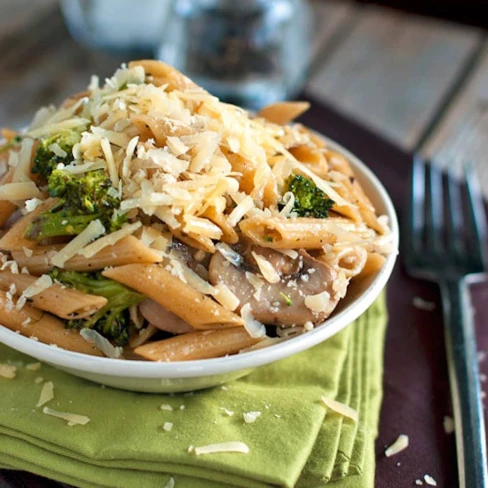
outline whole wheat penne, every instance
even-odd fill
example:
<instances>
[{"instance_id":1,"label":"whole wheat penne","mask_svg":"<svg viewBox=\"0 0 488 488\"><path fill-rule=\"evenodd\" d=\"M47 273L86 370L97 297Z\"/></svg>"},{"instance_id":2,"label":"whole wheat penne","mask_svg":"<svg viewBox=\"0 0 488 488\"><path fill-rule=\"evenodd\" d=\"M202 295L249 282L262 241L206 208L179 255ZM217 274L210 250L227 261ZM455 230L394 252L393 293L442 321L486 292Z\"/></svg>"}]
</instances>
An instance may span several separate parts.
<instances>
[{"instance_id":1,"label":"whole wheat penne","mask_svg":"<svg viewBox=\"0 0 488 488\"><path fill-rule=\"evenodd\" d=\"M352 197L356 202L360 213L362 218L367 225L378 232L382 234L384 233L385 229L379 222L374 207L369 199L364 192L364 190L356 178L351 183L352 188L350 193Z\"/></svg>"},{"instance_id":2,"label":"whole wheat penne","mask_svg":"<svg viewBox=\"0 0 488 488\"><path fill-rule=\"evenodd\" d=\"M252 338L244 328L240 327L234 327L226 329L192 332L156 342L151 342L135 348L134 352L138 355L146 359L154 361L182 361L214 358L237 353L242 349L247 348L261 341L264 338Z\"/></svg>"},{"instance_id":3,"label":"whole wheat penne","mask_svg":"<svg viewBox=\"0 0 488 488\"><path fill-rule=\"evenodd\" d=\"M0 240L0 250L16 251L24 249L22 248L33 249L39 244L35 241L24 238L24 234L28 226L36 217L52 208L57 203L57 199L49 198L40 204L31 212L19 219L6 233Z\"/></svg>"},{"instance_id":4,"label":"whole wheat penne","mask_svg":"<svg viewBox=\"0 0 488 488\"><path fill-rule=\"evenodd\" d=\"M108 269L101 273L106 277L122 283L148 296L197 329L213 329L225 327L243 325L243 319L238 315L226 309L188 284L182 281L161 266L141 264L132 264Z\"/></svg>"},{"instance_id":5,"label":"whole wheat penne","mask_svg":"<svg viewBox=\"0 0 488 488\"><path fill-rule=\"evenodd\" d=\"M277 249L319 249L328 244L334 244L337 240L337 224L329 219L299 218L294 219L253 217L242 221L239 226L243 234L257 244L263 247L267 247Z\"/></svg>"},{"instance_id":6,"label":"whole wheat penne","mask_svg":"<svg viewBox=\"0 0 488 488\"><path fill-rule=\"evenodd\" d=\"M3 291L0 291L0 324L27 337L34 338L45 344L55 345L61 348L76 352L97 356L103 356L101 351L83 339L77 330L69 329L65 328L62 321L36 308L26 304L18 311Z\"/></svg>"},{"instance_id":7,"label":"whole wheat penne","mask_svg":"<svg viewBox=\"0 0 488 488\"><path fill-rule=\"evenodd\" d=\"M90 258L86 258L80 254L76 255L64 263L63 269L73 271L94 271L103 269L110 266L118 266L135 263L155 263L163 261L160 253L144 245L140 240L133 236L126 236L115 244L104 248ZM49 272L53 267L51 259L63 246L55 245L51 246L40 246L32 250L32 256L27 256L23 250L11 252L13 258L20 267L26 267L31 274L37 275Z\"/></svg>"},{"instance_id":8,"label":"whole wheat penne","mask_svg":"<svg viewBox=\"0 0 488 488\"><path fill-rule=\"evenodd\" d=\"M331 169L339 172L345 175L350 177L354 177L354 173L349 163L345 157L335 151L328 149L327 148L324 152L326 158Z\"/></svg>"},{"instance_id":9,"label":"whole wheat penne","mask_svg":"<svg viewBox=\"0 0 488 488\"><path fill-rule=\"evenodd\" d=\"M386 259L383 255L376 253L368 253L365 264L361 272L357 276L357 278L361 278L377 273L383 266L386 260Z\"/></svg>"},{"instance_id":10,"label":"whole wheat penne","mask_svg":"<svg viewBox=\"0 0 488 488\"><path fill-rule=\"evenodd\" d=\"M81 292L81 291L54 283L53 285L32 297L32 306L48 312L61 318L67 319L78 318L85 318L91 315L108 303L106 298ZM6 291L11 290L14 284L14 295L22 295L25 290L35 282L38 278L34 276L25 274L17 274L7 271L0 271L0 289Z\"/></svg>"},{"instance_id":11,"label":"whole wheat penne","mask_svg":"<svg viewBox=\"0 0 488 488\"><path fill-rule=\"evenodd\" d=\"M18 132L15 130L8 128L3 128L0 130L0 134L3 139L5 139L5 141L9 142L13 139L18 135Z\"/></svg>"},{"instance_id":12,"label":"whole wheat penne","mask_svg":"<svg viewBox=\"0 0 488 488\"><path fill-rule=\"evenodd\" d=\"M228 244L233 244L237 243L239 239L237 234L235 230L229 223L225 215L216 211L215 207L211 206L201 215L207 218L218 226L222 231L222 235L221 240Z\"/></svg>"},{"instance_id":13,"label":"whole wheat penne","mask_svg":"<svg viewBox=\"0 0 488 488\"><path fill-rule=\"evenodd\" d=\"M310 108L310 103L303 101L295 101L293 102L279 102L266 106L259 111L258 116L265 118L271 122L282 125L285 125L299 116Z\"/></svg>"},{"instance_id":14,"label":"whole wheat penne","mask_svg":"<svg viewBox=\"0 0 488 488\"><path fill-rule=\"evenodd\" d=\"M308 145L302 145L289 149L290 153L298 160L308 167L312 171L320 177L324 178L327 174L329 169L324 153L323 149Z\"/></svg>"},{"instance_id":15,"label":"whole wheat penne","mask_svg":"<svg viewBox=\"0 0 488 488\"><path fill-rule=\"evenodd\" d=\"M16 205L11 202L7 201L0 201L0 228L3 228L8 220L18 208Z\"/></svg>"},{"instance_id":16,"label":"whole wheat penne","mask_svg":"<svg viewBox=\"0 0 488 488\"><path fill-rule=\"evenodd\" d=\"M17 205L9 201L5 200L0 200L0 228L2 228L8 220L17 209ZM13 168L10 168L3 176L0 181L0 186L11 182L13 174Z\"/></svg>"},{"instance_id":17,"label":"whole wheat penne","mask_svg":"<svg viewBox=\"0 0 488 488\"><path fill-rule=\"evenodd\" d=\"M346 247L342 247L338 249L319 256L317 259L325 262L335 268L341 269L345 273L345 277L349 279L356 276L361 273L364 268L367 258L368 252L363 247L357 246L350 246Z\"/></svg>"},{"instance_id":18,"label":"whole wheat penne","mask_svg":"<svg viewBox=\"0 0 488 488\"><path fill-rule=\"evenodd\" d=\"M136 66L141 66L144 68L146 75L151 77L151 83L156 86L160 86L164 84L168 84L168 90L200 89L195 83L171 66L159 61L153 60L139 60L137 61L133 61L129 63L129 68L132 68Z\"/></svg>"},{"instance_id":19,"label":"whole wheat penne","mask_svg":"<svg viewBox=\"0 0 488 488\"><path fill-rule=\"evenodd\" d=\"M215 247L212 240L210 238L196 234L190 232L186 234L182 232L181 228L175 228L168 226L172 232L173 236L177 238L186 244L197 249L200 249L206 252L215 253Z\"/></svg>"}]
</instances>

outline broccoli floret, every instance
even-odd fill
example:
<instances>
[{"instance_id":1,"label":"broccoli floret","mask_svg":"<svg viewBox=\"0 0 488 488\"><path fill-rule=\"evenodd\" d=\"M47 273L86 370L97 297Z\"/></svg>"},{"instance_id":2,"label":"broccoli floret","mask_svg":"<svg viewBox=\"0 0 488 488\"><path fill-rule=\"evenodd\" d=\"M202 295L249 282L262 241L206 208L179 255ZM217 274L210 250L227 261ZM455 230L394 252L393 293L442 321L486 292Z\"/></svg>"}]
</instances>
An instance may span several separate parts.
<instances>
[{"instance_id":1,"label":"broccoli floret","mask_svg":"<svg viewBox=\"0 0 488 488\"><path fill-rule=\"evenodd\" d=\"M66 130L43 139L41 139L35 153L33 165L32 169L32 173L39 174L47 180L60 162L66 165L72 162L74 158L72 152L73 146L81 140L81 132L74 130ZM50 148L51 145L56 143L66 154L66 156L61 156L54 153Z\"/></svg>"},{"instance_id":2,"label":"broccoli floret","mask_svg":"<svg viewBox=\"0 0 488 488\"><path fill-rule=\"evenodd\" d=\"M122 346L126 344L129 338L129 326L130 322L129 307L137 305L146 298L145 295L136 292L113 280L103 277L101 273L86 273L71 271L65 271L55 268L50 274L53 279L86 293L105 297L109 302L87 319L74 319L66 322L66 327L75 329L92 328L117 345Z\"/></svg>"},{"instance_id":3,"label":"broccoli floret","mask_svg":"<svg viewBox=\"0 0 488 488\"><path fill-rule=\"evenodd\" d=\"M84 230L89 223L96 219L100 220L109 233L119 229L126 220L125 214L117 212L120 206L120 199L103 170L91 171L81 176L73 174L65 170L55 169L48 178L48 187L50 195L60 199L59 203L51 210L40 215L30 223L24 234L27 239L39 241L51 237L77 235Z\"/></svg>"},{"instance_id":4,"label":"broccoli floret","mask_svg":"<svg viewBox=\"0 0 488 488\"><path fill-rule=\"evenodd\" d=\"M328 211L334 206L334 201L328 198L324 192L318 188L312 180L301 175L297 175L291 174L286 181L286 189L294 195L295 199L294 205L291 211L302 217L307 217L324 218L328 217Z\"/></svg>"}]
</instances>

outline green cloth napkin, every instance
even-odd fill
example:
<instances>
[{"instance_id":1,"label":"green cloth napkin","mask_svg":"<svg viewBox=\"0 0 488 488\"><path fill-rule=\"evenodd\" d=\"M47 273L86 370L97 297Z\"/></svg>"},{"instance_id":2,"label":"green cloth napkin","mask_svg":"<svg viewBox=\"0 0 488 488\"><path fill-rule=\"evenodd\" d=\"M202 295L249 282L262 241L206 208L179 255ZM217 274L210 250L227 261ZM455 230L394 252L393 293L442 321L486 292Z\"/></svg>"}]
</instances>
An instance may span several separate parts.
<instances>
[{"instance_id":1,"label":"green cloth napkin","mask_svg":"<svg viewBox=\"0 0 488 488\"><path fill-rule=\"evenodd\" d=\"M210 390L176 395L133 393L100 386L44 365L36 372L24 367L35 360L0 344L0 362L18 365L15 379L0 379L0 467L25 470L80 487L164 488L173 477L176 488L268 487L272 485L289 488L335 487L340 488L372 488L374 484L374 448L382 390L383 347L386 322L385 296L381 296L360 318L340 333L310 350L261 368L244 378ZM92 420L86 425L68 426L65 421L42 413L42 408L35 407L44 381L54 382L54 398L46 406L56 410L86 415ZM228 441L242 441L250 447L250 453L222 453L197 456L188 451L189 446L200 446ZM358 424L326 408L320 399L323 395L350 405L360 413ZM244 423L243 412L261 411L255 423ZM169 432L161 427L166 421L174 424ZM161 404L170 404L174 410L161 410ZM223 408L235 413L228 416Z\"/></svg>"}]
</instances>

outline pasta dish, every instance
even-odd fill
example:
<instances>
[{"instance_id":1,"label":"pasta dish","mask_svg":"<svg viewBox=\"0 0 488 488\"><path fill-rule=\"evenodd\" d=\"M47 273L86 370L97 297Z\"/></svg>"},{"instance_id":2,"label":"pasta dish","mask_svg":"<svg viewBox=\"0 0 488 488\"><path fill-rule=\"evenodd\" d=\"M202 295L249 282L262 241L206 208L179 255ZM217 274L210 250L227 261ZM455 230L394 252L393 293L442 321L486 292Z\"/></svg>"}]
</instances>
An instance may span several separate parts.
<instances>
[{"instance_id":1,"label":"pasta dish","mask_svg":"<svg viewBox=\"0 0 488 488\"><path fill-rule=\"evenodd\" d=\"M87 91L73 95L59 107L42 107L22 134L5 128L0 153L1 177L0 190L0 324L34 340L82 353L117 358L174 361L219 357L260 348L306 332L323 323L347 292L349 283L379 271L391 249L392 240L386 216L378 216L345 157L330 149L324 140L293 120L309 107L305 102L276 103L254 114L218 100L172 67L154 60L130 62L102 84L93 76Z\"/></svg>"}]
</instances>

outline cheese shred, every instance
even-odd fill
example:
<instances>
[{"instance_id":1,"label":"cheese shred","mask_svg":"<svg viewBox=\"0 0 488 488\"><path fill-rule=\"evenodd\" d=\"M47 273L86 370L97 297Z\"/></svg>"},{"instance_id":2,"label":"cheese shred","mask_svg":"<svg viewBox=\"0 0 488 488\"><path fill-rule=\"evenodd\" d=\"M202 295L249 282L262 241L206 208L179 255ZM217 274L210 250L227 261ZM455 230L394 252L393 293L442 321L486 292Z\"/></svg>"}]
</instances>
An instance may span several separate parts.
<instances>
[{"instance_id":1,"label":"cheese shred","mask_svg":"<svg viewBox=\"0 0 488 488\"><path fill-rule=\"evenodd\" d=\"M196 447L192 448L196 455L200 455L218 453L241 453L246 454L250 452L249 447L245 443L237 441L231 441L222 443L212 444L204 446Z\"/></svg>"}]
</instances>

